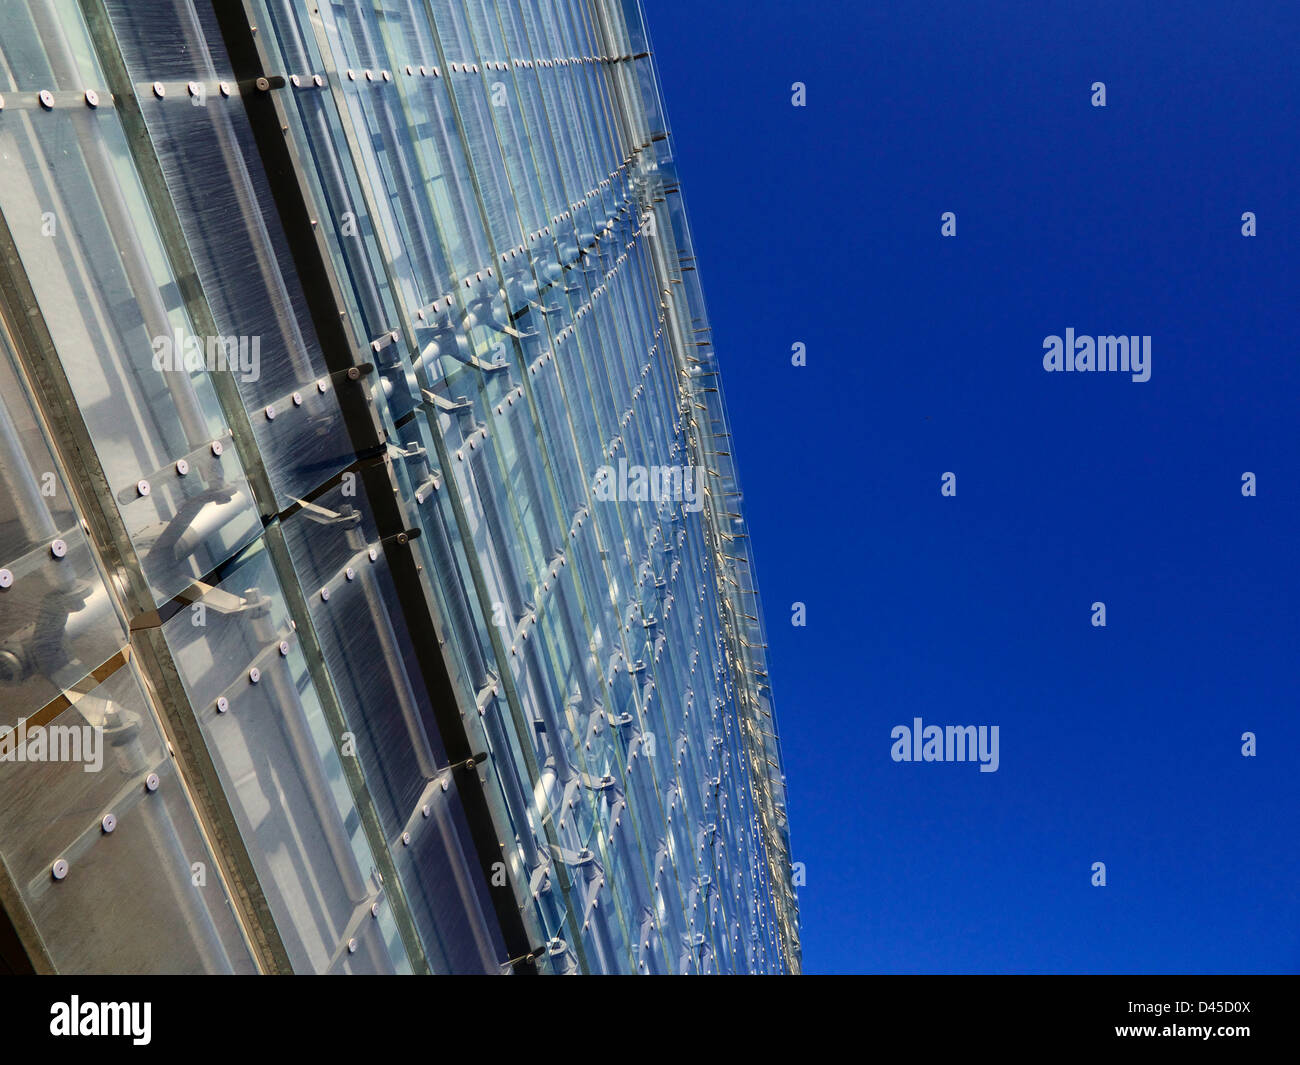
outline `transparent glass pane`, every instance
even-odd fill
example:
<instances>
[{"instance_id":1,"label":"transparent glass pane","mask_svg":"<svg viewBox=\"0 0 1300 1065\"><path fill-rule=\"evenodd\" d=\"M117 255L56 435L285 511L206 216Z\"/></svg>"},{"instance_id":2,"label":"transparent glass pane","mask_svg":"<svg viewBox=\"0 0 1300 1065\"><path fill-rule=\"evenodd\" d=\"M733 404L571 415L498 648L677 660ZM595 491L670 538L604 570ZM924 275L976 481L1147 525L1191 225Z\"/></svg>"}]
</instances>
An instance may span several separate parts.
<instances>
[{"instance_id":1,"label":"transparent glass pane","mask_svg":"<svg viewBox=\"0 0 1300 1065\"><path fill-rule=\"evenodd\" d=\"M485 917L488 901L465 844L468 834L450 774L444 770L447 760L403 618L388 561L363 495L346 482L323 494L284 523L285 539L306 596L313 624L339 702L356 741L357 754L425 948L435 971L483 971L496 965L503 956L494 922Z\"/></svg>"},{"instance_id":2,"label":"transparent glass pane","mask_svg":"<svg viewBox=\"0 0 1300 1065\"><path fill-rule=\"evenodd\" d=\"M0 854L57 969L66 973L216 973L253 971L254 966L149 705L131 666L124 666L74 704L49 720L30 720L0 743Z\"/></svg>"},{"instance_id":3,"label":"transparent glass pane","mask_svg":"<svg viewBox=\"0 0 1300 1065\"><path fill-rule=\"evenodd\" d=\"M205 24L190 0L147 4L112 2L107 7L130 77L135 84L173 83L175 91L143 93L137 98L218 332L213 339L232 370L281 510L351 462L352 450L333 391L317 387L328 375L249 123L216 28ZM219 80L229 86L227 93L215 88Z\"/></svg>"},{"instance_id":4,"label":"transparent glass pane","mask_svg":"<svg viewBox=\"0 0 1300 1065\"><path fill-rule=\"evenodd\" d=\"M38 709L112 657L125 645L126 635L80 525L61 472L47 443L16 367L7 335L0 329L0 726L7 726Z\"/></svg>"},{"instance_id":5,"label":"transparent glass pane","mask_svg":"<svg viewBox=\"0 0 1300 1065\"><path fill-rule=\"evenodd\" d=\"M114 114L109 109L0 110L0 205L117 505L159 603L167 599L248 542L261 529L250 492L202 360L188 361L184 338L195 334L182 305Z\"/></svg>"},{"instance_id":6,"label":"transparent glass pane","mask_svg":"<svg viewBox=\"0 0 1300 1065\"><path fill-rule=\"evenodd\" d=\"M349 952L348 943L371 918L369 909L381 894L373 860L321 704L309 674L271 560L260 544L193 607L173 617L163 628L295 971L323 973L342 963L393 972L398 965L381 936L363 936L358 952Z\"/></svg>"}]
</instances>

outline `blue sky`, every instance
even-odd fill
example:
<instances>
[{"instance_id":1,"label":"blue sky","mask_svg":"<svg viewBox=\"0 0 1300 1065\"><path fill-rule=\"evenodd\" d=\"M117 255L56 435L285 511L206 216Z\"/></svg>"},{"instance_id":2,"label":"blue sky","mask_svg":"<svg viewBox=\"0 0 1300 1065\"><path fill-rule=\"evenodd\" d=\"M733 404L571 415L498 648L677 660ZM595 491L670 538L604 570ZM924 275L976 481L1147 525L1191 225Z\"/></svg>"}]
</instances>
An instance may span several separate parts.
<instances>
[{"instance_id":1,"label":"blue sky","mask_svg":"<svg viewBox=\"0 0 1300 1065\"><path fill-rule=\"evenodd\" d=\"M1300 971L1300 707L1296 687L1300 320L1296 175L1300 170L1300 10L1295 4L819 3L647 0L646 6L721 363L767 616L773 681L788 778L794 856L808 868L801 907L806 972L1241 972ZM984 775L972 764L892 762L890 730L918 716L927 724L1000 726L1000 769ZM1043 339L1065 333L1151 335L1152 378L1044 372ZM790 626L793 601L807 603L807 628ZM942 212L956 212L957 236L940 236ZM1241 756L1243 731L1257 733L1257 757ZM807 367L789 365L793 342L807 345ZM807 84L807 107L790 106L794 81ZM1106 862L1107 886L1091 886L1092 862ZM1106 108L1091 106L1093 81L1106 83ZM1242 212L1256 213L1258 236L1242 236ZM957 474L957 496L940 496L944 472ZM1244 471L1258 477L1257 497L1241 496ZM1091 625L1093 602L1106 603L1106 628Z\"/></svg>"}]
</instances>

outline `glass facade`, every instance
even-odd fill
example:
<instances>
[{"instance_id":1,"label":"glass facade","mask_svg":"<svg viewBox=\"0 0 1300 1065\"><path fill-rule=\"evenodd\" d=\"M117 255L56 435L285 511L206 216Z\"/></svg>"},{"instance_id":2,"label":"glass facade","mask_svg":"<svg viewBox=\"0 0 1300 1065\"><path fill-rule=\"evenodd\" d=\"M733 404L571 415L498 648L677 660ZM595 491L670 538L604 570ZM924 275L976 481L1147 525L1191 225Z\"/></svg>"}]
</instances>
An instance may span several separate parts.
<instances>
[{"instance_id":1,"label":"glass facade","mask_svg":"<svg viewBox=\"0 0 1300 1065\"><path fill-rule=\"evenodd\" d=\"M800 952L782 770L756 582L714 349L643 15L637 0L156 0L0 0L0 729L0 898L13 940L7 967L70 972L799 972ZM34 745L61 726L84 741L79 762Z\"/></svg>"}]
</instances>

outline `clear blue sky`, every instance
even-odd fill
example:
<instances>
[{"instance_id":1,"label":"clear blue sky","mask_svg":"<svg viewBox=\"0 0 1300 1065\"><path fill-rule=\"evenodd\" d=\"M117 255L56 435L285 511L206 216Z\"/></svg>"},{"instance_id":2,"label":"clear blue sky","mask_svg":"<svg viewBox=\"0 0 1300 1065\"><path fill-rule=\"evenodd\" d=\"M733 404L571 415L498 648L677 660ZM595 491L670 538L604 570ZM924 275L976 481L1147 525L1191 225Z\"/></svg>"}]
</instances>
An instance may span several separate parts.
<instances>
[{"instance_id":1,"label":"clear blue sky","mask_svg":"<svg viewBox=\"0 0 1300 1065\"><path fill-rule=\"evenodd\" d=\"M1300 702L1297 698L1300 360L1300 189L1300 6L1288 3L890 3L646 0L722 369L771 639L771 669L787 770L794 856L808 867L800 904L807 972L1233 972L1300 971ZM999 725L1001 768L892 762L890 729L912 722ZM1065 332L1152 336L1152 378L1043 372L1043 339ZM807 628L790 626L791 602L807 603ZM790 106L792 82L807 83L807 108ZM942 212L957 213L957 237L940 236ZM789 365L794 341L807 344L808 367ZM940 497L943 472L957 473L957 497ZM1241 496L1242 472L1258 475L1258 497ZM1107 887L1090 886L1092 862L1106 862ZM1258 734L1258 756L1242 757L1242 732ZM1092 82L1106 83L1107 107L1090 106ZM1242 212L1257 213L1258 236L1242 237ZM1107 627L1091 626L1092 602L1106 602Z\"/></svg>"}]
</instances>

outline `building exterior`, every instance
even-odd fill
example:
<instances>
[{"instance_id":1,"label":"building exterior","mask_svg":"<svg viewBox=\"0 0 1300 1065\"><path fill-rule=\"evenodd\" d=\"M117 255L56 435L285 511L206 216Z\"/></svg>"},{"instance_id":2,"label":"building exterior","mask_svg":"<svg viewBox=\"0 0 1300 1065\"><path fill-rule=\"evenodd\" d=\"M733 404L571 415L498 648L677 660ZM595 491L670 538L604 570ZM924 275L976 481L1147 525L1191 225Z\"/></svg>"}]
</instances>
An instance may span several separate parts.
<instances>
[{"instance_id":1,"label":"building exterior","mask_svg":"<svg viewBox=\"0 0 1300 1065\"><path fill-rule=\"evenodd\" d=\"M0 0L0 728L0 969L46 972L798 972L801 957L781 767L756 586L714 351L643 15L636 0Z\"/></svg>"}]
</instances>

